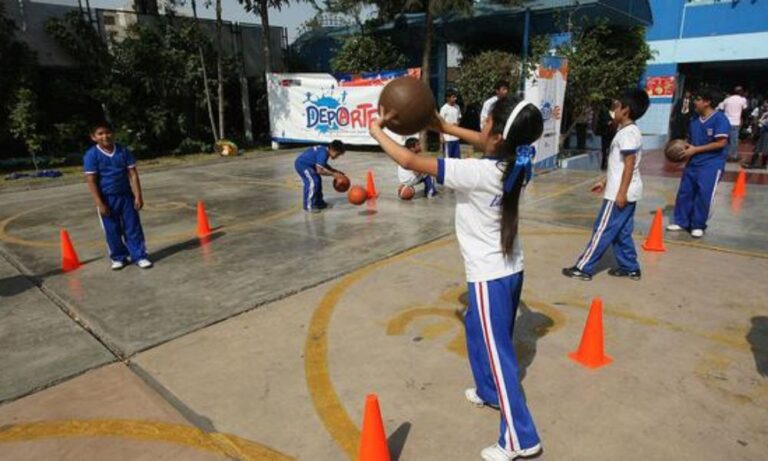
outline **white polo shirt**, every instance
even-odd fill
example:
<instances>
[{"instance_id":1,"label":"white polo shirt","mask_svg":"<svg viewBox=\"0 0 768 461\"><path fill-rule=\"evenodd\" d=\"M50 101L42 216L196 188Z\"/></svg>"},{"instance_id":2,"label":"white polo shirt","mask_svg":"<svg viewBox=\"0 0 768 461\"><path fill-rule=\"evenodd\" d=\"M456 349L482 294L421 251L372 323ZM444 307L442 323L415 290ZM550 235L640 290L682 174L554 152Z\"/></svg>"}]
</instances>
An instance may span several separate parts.
<instances>
[{"instance_id":1,"label":"white polo shirt","mask_svg":"<svg viewBox=\"0 0 768 461\"><path fill-rule=\"evenodd\" d=\"M643 190L643 185L640 173L640 165L642 157L642 134L639 128L634 124L632 124L619 129L611 144L608 161L607 176L604 198L611 201L615 201L621 184L622 177L624 170L624 159L626 155L632 154L636 154L636 158L633 175L627 193L627 200L630 202L636 202L642 198Z\"/></svg>"},{"instance_id":2,"label":"white polo shirt","mask_svg":"<svg viewBox=\"0 0 768 461\"><path fill-rule=\"evenodd\" d=\"M741 115L742 115L742 111L748 108L748 103L745 97L734 94L725 99L718 107L723 110L729 121L732 127L737 127L742 124Z\"/></svg>"},{"instance_id":3,"label":"white polo shirt","mask_svg":"<svg viewBox=\"0 0 768 461\"><path fill-rule=\"evenodd\" d=\"M456 105L451 105L447 103L441 107L440 112L440 116L447 122L451 124L458 125L461 119L461 115L460 108ZM459 138L455 136L444 134L443 138L446 142L457 141Z\"/></svg>"},{"instance_id":4,"label":"white polo shirt","mask_svg":"<svg viewBox=\"0 0 768 461\"><path fill-rule=\"evenodd\" d=\"M464 259L467 282L478 282L498 279L523 271L523 255L518 236L515 240L512 254L508 258L503 254L501 244L501 198L503 193L502 178L505 164L493 159L464 159L440 158L438 162L438 182L455 191L456 200L455 227L460 249Z\"/></svg>"}]
</instances>

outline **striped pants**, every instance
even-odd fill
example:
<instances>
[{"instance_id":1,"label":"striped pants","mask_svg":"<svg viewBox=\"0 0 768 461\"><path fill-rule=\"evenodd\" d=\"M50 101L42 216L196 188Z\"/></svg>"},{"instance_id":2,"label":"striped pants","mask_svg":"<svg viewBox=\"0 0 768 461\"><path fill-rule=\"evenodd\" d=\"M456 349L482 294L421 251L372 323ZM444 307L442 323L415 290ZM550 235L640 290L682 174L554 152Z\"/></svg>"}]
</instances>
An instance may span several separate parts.
<instances>
[{"instance_id":1,"label":"striped pants","mask_svg":"<svg viewBox=\"0 0 768 461\"><path fill-rule=\"evenodd\" d=\"M512 338L512 333L522 290L523 272L498 279L484 282L470 282L468 286L470 303L465 319L466 336L469 360L479 397L489 404L498 405L500 412L500 432L498 443L509 451L531 448L540 442L534 422L524 399L518 376L518 365Z\"/></svg>"},{"instance_id":2,"label":"striped pants","mask_svg":"<svg viewBox=\"0 0 768 461\"><path fill-rule=\"evenodd\" d=\"M620 208L612 201L605 199L595 222L592 237L584 252L577 261L576 266L579 270L592 275L597 264L609 247L613 246L613 253L619 267L628 271L635 271L640 269L632 236L634 225L635 202L630 202L624 208Z\"/></svg>"},{"instance_id":3,"label":"striped pants","mask_svg":"<svg viewBox=\"0 0 768 461\"><path fill-rule=\"evenodd\" d=\"M321 178L314 169L307 169L301 170L297 168L296 170L303 182L303 194L302 192L303 208L305 211L309 211L313 209L320 209L326 206L323 196L322 185L322 180Z\"/></svg>"}]
</instances>

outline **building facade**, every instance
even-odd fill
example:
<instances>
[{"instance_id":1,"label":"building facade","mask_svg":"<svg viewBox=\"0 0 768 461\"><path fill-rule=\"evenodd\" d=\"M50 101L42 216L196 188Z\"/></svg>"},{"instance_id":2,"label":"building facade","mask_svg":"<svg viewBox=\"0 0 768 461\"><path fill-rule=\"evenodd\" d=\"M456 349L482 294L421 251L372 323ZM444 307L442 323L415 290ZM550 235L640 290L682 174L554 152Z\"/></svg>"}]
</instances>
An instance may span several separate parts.
<instances>
[{"instance_id":1,"label":"building facade","mask_svg":"<svg viewBox=\"0 0 768 461\"><path fill-rule=\"evenodd\" d=\"M768 94L768 0L650 0L654 20L646 34L647 41L656 54L653 60L649 62L644 81L652 97L649 112L638 122L643 132L665 139L669 133L670 116L676 103L686 90L694 91L702 86L715 86L728 93L737 85L744 87L751 95L765 98Z\"/></svg>"}]
</instances>

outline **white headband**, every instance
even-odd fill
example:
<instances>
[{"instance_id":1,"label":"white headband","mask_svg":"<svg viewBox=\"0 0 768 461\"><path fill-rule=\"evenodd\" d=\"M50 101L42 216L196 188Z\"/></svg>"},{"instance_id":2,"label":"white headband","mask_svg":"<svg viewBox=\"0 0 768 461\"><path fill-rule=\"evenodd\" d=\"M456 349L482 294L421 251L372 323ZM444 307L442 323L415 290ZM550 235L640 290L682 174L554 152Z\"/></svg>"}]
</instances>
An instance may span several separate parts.
<instances>
[{"instance_id":1,"label":"white headband","mask_svg":"<svg viewBox=\"0 0 768 461\"><path fill-rule=\"evenodd\" d=\"M506 122L505 127L503 133L503 139L507 139L508 134L511 127L516 118L522 110L524 108L528 105L532 104L531 102L523 100L517 104L508 118Z\"/></svg>"}]
</instances>

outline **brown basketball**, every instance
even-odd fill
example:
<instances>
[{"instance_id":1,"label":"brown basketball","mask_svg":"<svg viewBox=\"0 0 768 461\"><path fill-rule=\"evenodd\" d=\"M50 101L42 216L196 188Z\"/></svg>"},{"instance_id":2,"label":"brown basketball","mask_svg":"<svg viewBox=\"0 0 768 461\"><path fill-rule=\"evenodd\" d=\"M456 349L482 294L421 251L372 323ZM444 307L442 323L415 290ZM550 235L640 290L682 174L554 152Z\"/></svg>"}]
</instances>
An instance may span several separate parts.
<instances>
[{"instance_id":1,"label":"brown basketball","mask_svg":"<svg viewBox=\"0 0 768 461\"><path fill-rule=\"evenodd\" d=\"M349 202L354 205L362 205L367 199L367 193L365 189L360 186L352 186L349 190L347 194Z\"/></svg>"},{"instance_id":2,"label":"brown basketball","mask_svg":"<svg viewBox=\"0 0 768 461\"><path fill-rule=\"evenodd\" d=\"M674 139L676 140L671 140L665 145L664 152L665 156L667 160L674 163L678 163L684 161L682 155L686 145L686 141L681 139Z\"/></svg>"},{"instance_id":3,"label":"brown basketball","mask_svg":"<svg viewBox=\"0 0 768 461\"><path fill-rule=\"evenodd\" d=\"M387 124L387 128L400 135L408 135L416 133L424 129L429 123L434 115L436 108L432 92L428 86L420 80L412 77L402 77L393 80L386 85L380 94L379 105L387 111L393 111L397 113Z\"/></svg>"},{"instance_id":4,"label":"brown basketball","mask_svg":"<svg viewBox=\"0 0 768 461\"><path fill-rule=\"evenodd\" d=\"M336 191L341 193L345 192L349 189L351 184L349 178L343 174L342 176L338 176L334 178L333 182L333 186Z\"/></svg>"},{"instance_id":5,"label":"brown basketball","mask_svg":"<svg viewBox=\"0 0 768 461\"><path fill-rule=\"evenodd\" d=\"M415 189L412 186L402 185L398 187L398 195L400 199L405 200L410 200L414 197L415 193Z\"/></svg>"}]
</instances>

